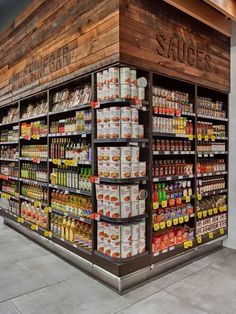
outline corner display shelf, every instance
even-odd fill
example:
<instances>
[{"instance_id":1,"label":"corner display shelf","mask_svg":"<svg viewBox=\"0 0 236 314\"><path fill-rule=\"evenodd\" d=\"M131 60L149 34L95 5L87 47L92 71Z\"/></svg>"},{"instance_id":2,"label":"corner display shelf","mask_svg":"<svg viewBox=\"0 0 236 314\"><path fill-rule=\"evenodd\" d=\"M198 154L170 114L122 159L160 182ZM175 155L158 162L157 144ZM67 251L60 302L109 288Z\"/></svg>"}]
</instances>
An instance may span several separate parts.
<instances>
[{"instance_id":1,"label":"corner display shelf","mask_svg":"<svg viewBox=\"0 0 236 314\"><path fill-rule=\"evenodd\" d=\"M72 252L115 275L121 277L169 258L185 254L212 242L220 240L228 233L228 95L224 93L146 71L137 69L137 76L146 78L148 82L145 92L145 102L122 98L97 102L97 72L50 88L30 97L0 108L0 117L6 117L10 109L15 113L14 121L0 123L0 146L1 150L0 165L9 170L9 175L0 175L1 208L0 213L7 221L11 221L48 240ZM99 138L98 133L97 114L99 109L106 110L112 107L120 108L127 107L138 109L139 123L144 126L144 137L114 138ZM143 176L121 177L98 176L99 171L98 150L102 148L117 148L137 147L140 151L140 161L146 165L146 172ZM137 187L146 195L138 201L145 200L145 211L124 217L114 216L102 212L97 193L98 186L125 188ZM101 226L123 230L139 224L146 227L142 240L143 250L130 257L124 258L124 252L115 258L105 251L101 252L99 233ZM71 106L64 109L58 99L59 92L73 91L79 86L89 86L91 94L84 104L75 103ZM29 104L37 104L42 110L30 116ZM211 102L219 107L218 111L210 110ZM67 231L76 229L76 233L71 236ZM87 151L79 160L77 154ZM15 156L6 153L15 150ZM109 202L108 211L114 205ZM41 132L31 133L39 128ZM118 242L123 240L117 235ZM134 205L132 200L130 206Z\"/></svg>"}]
</instances>

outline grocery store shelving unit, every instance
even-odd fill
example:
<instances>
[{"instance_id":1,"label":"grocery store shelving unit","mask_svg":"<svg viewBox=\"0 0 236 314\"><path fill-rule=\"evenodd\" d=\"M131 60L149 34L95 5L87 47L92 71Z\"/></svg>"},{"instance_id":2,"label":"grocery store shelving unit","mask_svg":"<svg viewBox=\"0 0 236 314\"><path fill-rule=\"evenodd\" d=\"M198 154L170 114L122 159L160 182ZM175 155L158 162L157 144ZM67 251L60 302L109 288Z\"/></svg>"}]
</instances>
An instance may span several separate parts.
<instances>
[{"instance_id":1,"label":"grocery store shelving unit","mask_svg":"<svg viewBox=\"0 0 236 314\"><path fill-rule=\"evenodd\" d=\"M207 89L190 83L139 70L148 78L148 86L146 94L145 111L141 111L144 118L143 123L145 127L145 139L119 139L96 139L96 110L93 105L96 100L96 73L92 73L84 77L80 77L52 88L8 106L0 107L0 115L2 116L7 113L8 109L14 106L19 108L19 120L5 124L0 124L0 131L4 129L10 129L15 125L19 125L19 141L0 141L0 145L17 145L20 158L15 160L19 167L19 178L8 177L7 180L17 180L19 197L2 192L2 198L19 200L19 215L3 209L0 212L6 223L24 233L24 227L31 230L26 232L28 236L36 234L35 240L40 242L40 237L48 240L41 242L66 258L67 253L62 253L53 247L54 243L68 250L68 258L71 251L99 268L90 267L93 274L92 268L96 270L94 275L121 290L139 281L137 280L126 282L122 285L120 279L114 284L108 274L110 273L119 278L144 269L150 271L149 275L142 277L142 281L167 268L161 264L163 260L173 266L175 257L185 260L189 259L191 251L193 258L197 253L196 248L200 253L201 246L205 250L204 244L211 242L214 248L217 241L223 239L227 234L227 227L206 234L201 237L196 238L196 224L199 219L196 209L198 200L213 195L224 194L228 196L228 137L221 139L215 138L214 141L221 141L227 144L225 152L197 152L197 121L207 121L226 125L226 134L228 135L228 118L214 118L201 115L197 113L197 96L210 97L214 99L223 101L226 113L228 116L228 95L217 91ZM120 146L131 145L138 145L143 148L145 159L147 163L147 177L131 179L116 179L100 178L101 183L131 184L135 182L142 184L148 192L146 203L146 214L137 217L125 219L113 219L103 216L96 215L96 205L95 184L92 185L92 192L57 185L50 183L50 175L52 167L57 165L50 155L50 145L53 138L66 136L90 140L92 151L92 163L84 165L92 168L92 179L97 176L96 146L116 145ZM171 226L158 226L155 231L152 221L153 210L152 195L152 187L154 183L171 181L189 179L192 183L192 194L189 201L193 205L194 213L179 221L176 225L186 224L194 229L194 238L187 246L185 242L157 252L152 252L152 237L155 232L162 232L171 228ZM159 132L153 132L152 89L154 85L182 91L189 92L191 101L193 105L193 113L183 115L194 122L193 136L168 134ZM146 252L137 256L116 260L97 252L96 242L97 238L97 220L112 223L130 223L128 222L146 219ZM92 250L89 251L78 245L70 242L51 232L50 227L52 212L75 218L92 226ZM45 229L23 219L20 210L21 202L25 200L33 203L37 200L21 195L21 186L23 182L43 185L47 188L48 196L48 201L40 204L48 214L48 228ZM51 200L50 196L53 189L91 196L94 216L89 217L79 217L72 214L65 214L61 211L51 208ZM93 91L91 103L68 109L52 112L53 96L54 92L69 87L74 87L82 82L90 82ZM49 130L51 122L67 117L79 110L92 109L92 132L74 132L51 134ZM173 159L185 159L193 164L193 174L185 175L168 175L164 177L153 177L152 172L154 160ZM21 165L26 162L47 164L48 182L43 182L20 178ZM27 139L21 136L20 131L21 122L28 122L39 119L47 121L48 135L37 139ZM190 151L175 150L157 151L152 149L153 139L188 139L192 142ZM226 162L226 171L206 174L196 174L198 160L205 157L213 158L218 156ZM201 194L201 198L197 193L197 178L202 177L215 177L221 175L225 176L226 188ZM46 143L48 147L48 158L39 160L21 157L21 146L28 143L37 144ZM42 97L48 100L48 110L43 114L23 119L22 113L26 105ZM99 105L106 106L128 104L135 107L135 102L128 100L120 100L106 101ZM0 164L13 161L13 159L0 158ZM105 269L107 274L102 273L101 269ZM215 216L215 212L206 215ZM80 260L78 267L84 263ZM4 178L0 178L1 186ZM222 211L228 211L226 206Z\"/></svg>"}]
</instances>

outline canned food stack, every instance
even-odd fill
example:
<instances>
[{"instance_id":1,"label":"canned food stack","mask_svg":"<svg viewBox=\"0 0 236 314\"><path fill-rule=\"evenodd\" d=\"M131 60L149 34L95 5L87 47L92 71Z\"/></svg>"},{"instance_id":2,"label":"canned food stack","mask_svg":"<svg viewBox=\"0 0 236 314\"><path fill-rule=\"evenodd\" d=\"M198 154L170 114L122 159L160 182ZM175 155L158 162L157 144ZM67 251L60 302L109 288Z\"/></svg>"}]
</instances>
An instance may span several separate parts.
<instances>
[{"instance_id":1,"label":"canned food stack","mask_svg":"<svg viewBox=\"0 0 236 314\"><path fill-rule=\"evenodd\" d=\"M136 108L131 108L130 106L126 106L122 107L113 106L109 108L97 109L96 114L97 112L97 139L106 139L127 138L144 139L144 125L139 125L139 110Z\"/></svg>"},{"instance_id":2,"label":"canned food stack","mask_svg":"<svg viewBox=\"0 0 236 314\"><path fill-rule=\"evenodd\" d=\"M189 102L189 94L187 93L178 91L170 90L157 86L153 86L153 110L155 114L174 115L180 116L183 113L193 113L193 104Z\"/></svg>"},{"instance_id":3,"label":"canned food stack","mask_svg":"<svg viewBox=\"0 0 236 314\"><path fill-rule=\"evenodd\" d=\"M145 214L145 199L140 199L140 190L139 185L133 184L135 185L123 185L119 186L117 185L113 185L97 184L96 187L97 211L100 215L102 215L113 218L126 218L133 217Z\"/></svg>"},{"instance_id":4,"label":"canned food stack","mask_svg":"<svg viewBox=\"0 0 236 314\"><path fill-rule=\"evenodd\" d=\"M219 101L214 101L210 98L202 97L198 97L197 100L197 110L198 114L204 115L209 117L222 118L226 118L226 113L224 110L224 106L223 102Z\"/></svg>"},{"instance_id":5,"label":"canned food stack","mask_svg":"<svg viewBox=\"0 0 236 314\"><path fill-rule=\"evenodd\" d=\"M147 85L147 81L145 77L137 78L137 69L132 69L128 67L111 67L101 72L97 72L97 100L102 101L112 99L122 98L129 99L137 99L141 101L145 100L145 89Z\"/></svg>"},{"instance_id":6,"label":"canned food stack","mask_svg":"<svg viewBox=\"0 0 236 314\"><path fill-rule=\"evenodd\" d=\"M144 220L142 221L125 225L111 224L103 222L98 222L98 228L97 235L98 233L97 242L97 251L108 255L113 258L128 258L145 252L146 248L146 224Z\"/></svg>"},{"instance_id":7,"label":"canned food stack","mask_svg":"<svg viewBox=\"0 0 236 314\"><path fill-rule=\"evenodd\" d=\"M183 117L163 118L165 117L153 117L153 131L156 132L171 134L188 135L193 135L193 124L192 120L188 120L187 118Z\"/></svg>"},{"instance_id":8,"label":"canned food stack","mask_svg":"<svg viewBox=\"0 0 236 314\"><path fill-rule=\"evenodd\" d=\"M127 178L146 177L146 162L140 162L139 159L140 151L140 147L132 147L128 146L122 147L110 147L97 147L98 163L98 173L100 177L109 178L114 178L112 179L119 178Z\"/></svg>"}]
</instances>

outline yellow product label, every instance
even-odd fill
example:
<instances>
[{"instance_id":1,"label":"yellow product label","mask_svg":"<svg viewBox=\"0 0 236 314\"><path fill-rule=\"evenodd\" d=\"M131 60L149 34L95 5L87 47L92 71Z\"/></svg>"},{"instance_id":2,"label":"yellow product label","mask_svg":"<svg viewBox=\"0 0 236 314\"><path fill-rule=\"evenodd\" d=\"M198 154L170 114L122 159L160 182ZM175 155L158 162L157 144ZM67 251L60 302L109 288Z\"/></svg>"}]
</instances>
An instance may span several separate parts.
<instances>
[{"instance_id":1,"label":"yellow product label","mask_svg":"<svg viewBox=\"0 0 236 314\"><path fill-rule=\"evenodd\" d=\"M39 201L35 201L34 204L35 207L40 207L41 206L41 202Z\"/></svg>"},{"instance_id":2,"label":"yellow product label","mask_svg":"<svg viewBox=\"0 0 236 314\"><path fill-rule=\"evenodd\" d=\"M207 141L209 140L209 136L207 135L205 135L204 140Z\"/></svg>"},{"instance_id":3,"label":"yellow product label","mask_svg":"<svg viewBox=\"0 0 236 314\"><path fill-rule=\"evenodd\" d=\"M189 245L189 241L185 241L187 242L184 242L184 248L187 249L188 249Z\"/></svg>"},{"instance_id":4,"label":"yellow product label","mask_svg":"<svg viewBox=\"0 0 236 314\"><path fill-rule=\"evenodd\" d=\"M205 211L207 210L203 211L203 217L206 218L207 216L207 211Z\"/></svg>"},{"instance_id":5,"label":"yellow product label","mask_svg":"<svg viewBox=\"0 0 236 314\"><path fill-rule=\"evenodd\" d=\"M166 227L166 223L164 222L160 222L160 227L161 229L165 229Z\"/></svg>"},{"instance_id":6,"label":"yellow product label","mask_svg":"<svg viewBox=\"0 0 236 314\"><path fill-rule=\"evenodd\" d=\"M198 218L201 219L202 217L202 212L201 211L197 213Z\"/></svg>"},{"instance_id":7,"label":"yellow product label","mask_svg":"<svg viewBox=\"0 0 236 314\"><path fill-rule=\"evenodd\" d=\"M212 216L211 215L213 214L213 210L211 209L208 210L208 215Z\"/></svg>"},{"instance_id":8,"label":"yellow product label","mask_svg":"<svg viewBox=\"0 0 236 314\"><path fill-rule=\"evenodd\" d=\"M193 140L193 134L189 134L188 137L188 138L190 141Z\"/></svg>"},{"instance_id":9,"label":"yellow product label","mask_svg":"<svg viewBox=\"0 0 236 314\"><path fill-rule=\"evenodd\" d=\"M209 232L208 237L209 235L209 239L213 239L214 237L213 232Z\"/></svg>"},{"instance_id":10,"label":"yellow product label","mask_svg":"<svg viewBox=\"0 0 236 314\"><path fill-rule=\"evenodd\" d=\"M49 236L49 232L47 231L45 231L44 234L45 237L48 237Z\"/></svg>"},{"instance_id":11,"label":"yellow product label","mask_svg":"<svg viewBox=\"0 0 236 314\"><path fill-rule=\"evenodd\" d=\"M178 225L178 219L176 218L173 219L173 224L176 225Z\"/></svg>"},{"instance_id":12,"label":"yellow product label","mask_svg":"<svg viewBox=\"0 0 236 314\"><path fill-rule=\"evenodd\" d=\"M224 210L224 208L222 207L220 207L218 208L220 212L223 212Z\"/></svg>"},{"instance_id":13,"label":"yellow product label","mask_svg":"<svg viewBox=\"0 0 236 314\"><path fill-rule=\"evenodd\" d=\"M199 236L197 238L197 243L200 244L202 243L202 238L203 237Z\"/></svg>"},{"instance_id":14,"label":"yellow product label","mask_svg":"<svg viewBox=\"0 0 236 314\"><path fill-rule=\"evenodd\" d=\"M220 235L224 235L225 232L223 228L219 228L221 229L219 231Z\"/></svg>"},{"instance_id":15,"label":"yellow product label","mask_svg":"<svg viewBox=\"0 0 236 314\"><path fill-rule=\"evenodd\" d=\"M182 224L184 221L184 216L183 218L182 216L178 218L179 223Z\"/></svg>"},{"instance_id":16,"label":"yellow product label","mask_svg":"<svg viewBox=\"0 0 236 314\"><path fill-rule=\"evenodd\" d=\"M166 201L162 201L162 208L168 207L167 206L167 201L165 200Z\"/></svg>"},{"instance_id":17,"label":"yellow product label","mask_svg":"<svg viewBox=\"0 0 236 314\"><path fill-rule=\"evenodd\" d=\"M17 220L18 223L23 223L24 221L25 220L21 217L20 216Z\"/></svg>"},{"instance_id":18,"label":"yellow product label","mask_svg":"<svg viewBox=\"0 0 236 314\"><path fill-rule=\"evenodd\" d=\"M198 141L201 141L202 140L202 136L203 135L199 134L197 136Z\"/></svg>"},{"instance_id":19,"label":"yellow product label","mask_svg":"<svg viewBox=\"0 0 236 314\"><path fill-rule=\"evenodd\" d=\"M31 224L31 229L37 231L38 230L38 226L33 224L32 226Z\"/></svg>"},{"instance_id":20,"label":"yellow product label","mask_svg":"<svg viewBox=\"0 0 236 314\"><path fill-rule=\"evenodd\" d=\"M218 208L213 208L213 212L214 214L218 214Z\"/></svg>"},{"instance_id":21,"label":"yellow product label","mask_svg":"<svg viewBox=\"0 0 236 314\"><path fill-rule=\"evenodd\" d=\"M153 209L158 209L159 207L159 203L158 202L154 202L153 205Z\"/></svg>"},{"instance_id":22,"label":"yellow product label","mask_svg":"<svg viewBox=\"0 0 236 314\"><path fill-rule=\"evenodd\" d=\"M190 216L186 215L184 217L184 222L188 222L189 221L189 217Z\"/></svg>"},{"instance_id":23,"label":"yellow product label","mask_svg":"<svg viewBox=\"0 0 236 314\"><path fill-rule=\"evenodd\" d=\"M167 220L166 223L167 227L171 227L172 225L172 220Z\"/></svg>"},{"instance_id":24,"label":"yellow product label","mask_svg":"<svg viewBox=\"0 0 236 314\"><path fill-rule=\"evenodd\" d=\"M52 238L52 232L50 231L48 231L48 237Z\"/></svg>"},{"instance_id":25,"label":"yellow product label","mask_svg":"<svg viewBox=\"0 0 236 314\"><path fill-rule=\"evenodd\" d=\"M32 139L38 140L40 137L39 135L33 134L32 137Z\"/></svg>"},{"instance_id":26,"label":"yellow product label","mask_svg":"<svg viewBox=\"0 0 236 314\"><path fill-rule=\"evenodd\" d=\"M51 212L52 212L52 211L51 207L44 207L44 212L48 213Z\"/></svg>"},{"instance_id":27,"label":"yellow product label","mask_svg":"<svg viewBox=\"0 0 236 314\"><path fill-rule=\"evenodd\" d=\"M191 240L188 241L188 246L191 247L193 246L193 241Z\"/></svg>"},{"instance_id":28,"label":"yellow product label","mask_svg":"<svg viewBox=\"0 0 236 314\"><path fill-rule=\"evenodd\" d=\"M185 199L186 202L190 202L190 196L186 196Z\"/></svg>"},{"instance_id":29,"label":"yellow product label","mask_svg":"<svg viewBox=\"0 0 236 314\"><path fill-rule=\"evenodd\" d=\"M156 223L153 225L154 231L158 231L160 228L160 224L158 223Z\"/></svg>"},{"instance_id":30,"label":"yellow product label","mask_svg":"<svg viewBox=\"0 0 236 314\"><path fill-rule=\"evenodd\" d=\"M216 138L213 134L211 137L211 141L215 141Z\"/></svg>"},{"instance_id":31,"label":"yellow product label","mask_svg":"<svg viewBox=\"0 0 236 314\"><path fill-rule=\"evenodd\" d=\"M202 200L202 196L203 195L199 194L197 196L198 201L201 201Z\"/></svg>"}]
</instances>

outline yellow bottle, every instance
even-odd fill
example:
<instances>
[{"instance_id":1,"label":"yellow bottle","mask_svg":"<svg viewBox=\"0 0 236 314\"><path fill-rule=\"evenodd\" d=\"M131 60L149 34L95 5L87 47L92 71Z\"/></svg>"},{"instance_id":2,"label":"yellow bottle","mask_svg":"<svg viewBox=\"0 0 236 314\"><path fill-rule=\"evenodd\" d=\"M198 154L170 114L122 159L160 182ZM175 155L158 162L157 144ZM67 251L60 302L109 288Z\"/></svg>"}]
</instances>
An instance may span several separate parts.
<instances>
[{"instance_id":1,"label":"yellow bottle","mask_svg":"<svg viewBox=\"0 0 236 314\"><path fill-rule=\"evenodd\" d=\"M69 240L70 242L74 242L75 236L75 228L76 226L75 221L73 218L72 221L69 234Z\"/></svg>"},{"instance_id":2,"label":"yellow bottle","mask_svg":"<svg viewBox=\"0 0 236 314\"><path fill-rule=\"evenodd\" d=\"M65 238L65 239L69 241L70 235L71 221L71 220L69 217L66 225Z\"/></svg>"},{"instance_id":3,"label":"yellow bottle","mask_svg":"<svg viewBox=\"0 0 236 314\"><path fill-rule=\"evenodd\" d=\"M62 238L65 238L66 228L67 222L67 218L65 217L63 218L62 227L61 234Z\"/></svg>"}]
</instances>

